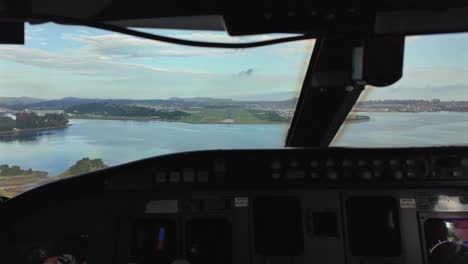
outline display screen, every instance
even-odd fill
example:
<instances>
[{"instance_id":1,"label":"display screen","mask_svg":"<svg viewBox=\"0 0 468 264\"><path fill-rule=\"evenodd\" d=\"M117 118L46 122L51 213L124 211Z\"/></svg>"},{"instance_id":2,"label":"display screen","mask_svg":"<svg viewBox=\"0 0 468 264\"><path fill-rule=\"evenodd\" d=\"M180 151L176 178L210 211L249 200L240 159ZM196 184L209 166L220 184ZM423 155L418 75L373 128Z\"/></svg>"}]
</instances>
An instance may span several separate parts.
<instances>
[{"instance_id":1,"label":"display screen","mask_svg":"<svg viewBox=\"0 0 468 264\"><path fill-rule=\"evenodd\" d=\"M254 207L253 211L254 217L254 224L255 248L257 253L264 256L298 256L302 254L304 250L304 245L302 223L302 215L301 202L297 197L287 196L263 196L254 198Z\"/></svg>"},{"instance_id":2,"label":"display screen","mask_svg":"<svg viewBox=\"0 0 468 264\"><path fill-rule=\"evenodd\" d=\"M454 264L462 263L468 263L468 218L431 218L424 222L424 227L426 243L426 248L429 264L456 263Z\"/></svg>"},{"instance_id":3,"label":"display screen","mask_svg":"<svg viewBox=\"0 0 468 264\"><path fill-rule=\"evenodd\" d=\"M349 241L349 247L353 256L384 257L396 257L401 255L402 247L400 230L398 205L396 200L392 197L388 196L355 196L348 199L346 203L347 226Z\"/></svg>"},{"instance_id":4,"label":"display screen","mask_svg":"<svg viewBox=\"0 0 468 264\"><path fill-rule=\"evenodd\" d=\"M133 251L133 258L136 263L153 263L157 262L162 264L166 263L170 263L175 259L176 253L176 243L175 222L171 220L161 219L141 219L136 223L134 228Z\"/></svg>"},{"instance_id":5,"label":"display screen","mask_svg":"<svg viewBox=\"0 0 468 264\"><path fill-rule=\"evenodd\" d=\"M186 252L187 260L192 264L228 264L232 263L232 224L228 219L220 218L202 218L198 219L191 219L186 222Z\"/></svg>"}]
</instances>

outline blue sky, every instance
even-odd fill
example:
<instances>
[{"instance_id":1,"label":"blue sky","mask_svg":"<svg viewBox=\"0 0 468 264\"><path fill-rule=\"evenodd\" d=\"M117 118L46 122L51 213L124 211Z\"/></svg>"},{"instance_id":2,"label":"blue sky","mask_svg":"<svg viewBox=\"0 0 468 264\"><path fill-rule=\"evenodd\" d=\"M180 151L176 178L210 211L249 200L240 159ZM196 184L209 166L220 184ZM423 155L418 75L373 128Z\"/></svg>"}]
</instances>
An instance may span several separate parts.
<instances>
[{"instance_id":1,"label":"blue sky","mask_svg":"<svg viewBox=\"0 0 468 264\"><path fill-rule=\"evenodd\" d=\"M26 46L0 45L0 96L26 96L42 98L59 98L69 96L98 98L157 98L205 96L223 98L246 99L285 99L296 95L301 85L310 55L314 44L313 40L296 42L258 48L237 50L195 48L157 42L89 28L81 27L62 26L51 23L26 27ZM468 34L452 34L422 37L411 37L407 39L405 58L405 77L396 84L386 88L369 88L364 99L424 99L439 98L445 100L468 100ZM157 30L150 32L188 39L225 42L253 41L278 37L278 35L265 35L237 38L233 38L222 32Z\"/></svg>"}]
</instances>

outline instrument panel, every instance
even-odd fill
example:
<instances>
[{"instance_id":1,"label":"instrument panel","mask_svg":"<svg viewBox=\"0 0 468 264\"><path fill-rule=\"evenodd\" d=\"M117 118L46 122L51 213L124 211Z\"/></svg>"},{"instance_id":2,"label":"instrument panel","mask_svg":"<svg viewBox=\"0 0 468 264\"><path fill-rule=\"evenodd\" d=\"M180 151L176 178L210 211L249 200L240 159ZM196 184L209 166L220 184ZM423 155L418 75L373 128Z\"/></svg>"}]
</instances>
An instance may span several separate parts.
<instances>
[{"instance_id":1,"label":"instrument panel","mask_svg":"<svg viewBox=\"0 0 468 264\"><path fill-rule=\"evenodd\" d=\"M188 152L151 158L52 183L27 192L0 205L0 232L3 238L0 242L0 258L10 263L42 263L50 258L62 259L62 263L170 263L253 263L357 263L413 264L468 263L468 148L355 149L337 148L316 149L246 150Z\"/></svg>"}]
</instances>

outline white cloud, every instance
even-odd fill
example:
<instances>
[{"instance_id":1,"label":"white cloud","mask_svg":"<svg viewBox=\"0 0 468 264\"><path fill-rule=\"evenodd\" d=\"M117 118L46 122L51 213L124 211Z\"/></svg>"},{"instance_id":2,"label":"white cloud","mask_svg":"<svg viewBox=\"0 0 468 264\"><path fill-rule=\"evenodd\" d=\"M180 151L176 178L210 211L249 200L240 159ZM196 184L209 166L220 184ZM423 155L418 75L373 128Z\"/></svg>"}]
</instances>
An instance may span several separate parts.
<instances>
[{"instance_id":1,"label":"white cloud","mask_svg":"<svg viewBox=\"0 0 468 264\"><path fill-rule=\"evenodd\" d=\"M200 48L183 46L134 37L120 34L110 34L93 36L77 34L63 34L62 39L71 40L79 42L83 44L83 46L80 50L82 53L93 56L101 56L107 58L151 58L159 56L211 56L236 53L240 51L232 50L220 49Z\"/></svg>"},{"instance_id":2,"label":"white cloud","mask_svg":"<svg viewBox=\"0 0 468 264\"><path fill-rule=\"evenodd\" d=\"M414 67L405 70L402 79L391 86L378 88L368 87L365 94L361 97L364 100L391 99L429 99L438 98L444 100L467 100L468 88L468 69L460 68L450 68L438 67L426 68Z\"/></svg>"},{"instance_id":3,"label":"white cloud","mask_svg":"<svg viewBox=\"0 0 468 264\"><path fill-rule=\"evenodd\" d=\"M424 86L433 85L449 85L461 83L468 84L468 69L455 67L447 68L449 67L433 67L422 68L410 68L404 71L403 79L398 83L404 84Z\"/></svg>"},{"instance_id":4,"label":"white cloud","mask_svg":"<svg viewBox=\"0 0 468 264\"><path fill-rule=\"evenodd\" d=\"M274 58L283 53L287 59L290 54L303 52L306 44L300 42L284 44L262 49L229 49L195 48L153 41L119 34L91 35L75 31L78 34L63 34L62 39L77 42L80 46L62 51L50 51L19 46L0 46L0 65L9 67L7 61L30 66L20 73L11 73L9 78L2 79L1 87L15 87L4 92L12 95L24 95L42 93L42 97L78 96L87 97L105 97L160 98L176 96L207 96L230 97L248 94L269 92L274 93L295 90L297 81L303 82L299 72L289 72L290 60L279 60L277 68L280 73L268 74L256 65L249 65L249 60L239 69L229 69L223 73L215 73L207 71L207 66L201 65L194 70L181 68L168 67L161 63L157 66L152 59L150 64L142 64L138 58L153 58L159 56L220 56L222 63L228 63L223 56L234 55L252 56L261 50L262 59ZM191 34L185 33L170 35L181 38L223 42L234 41L255 41L279 37L266 35L233 38L217 33L208 33L196 32ZM248 78L240 78L236 73L241 69L255 68L255 73ZM285 46L284 50L278 49Z\"/></svg>"},{"instance_id":5,"label":"white cloud","mask_svg":"<svg viewBox=\"0 0 468 264\"><path fill-rule=\"evenodd\" d=\"M146 39L120 34L111 33L109 34L93 36L80 34L63 34L62 38L68 40L76 41L83 44L81 51L87 54L109 58L150 58L160 56L220 56L232 54L247 53L253 51L252 49L229 49L209 48L191 47L167 43ZM189 40L193 40L209 42L237 43L248 42L261 41L284 37L284 35L260 35L236 37L232 37L226 34L209 32L196 32L192 33L173 34L167 36ZM290 56L302 52L313 47L314 39L307 41L300 41L275 45L270 48L274 54L278 54L284 56Z\"/></svg>"},{"instance_id":6,"label":"white cloud","mask_svg":"<svg viewBox=\"0 0 468 264\"><path fill-rule=\"evenodd\" d=\"M34 40L32 39L39 41L44 41L44 39L41 35L42 33L45 29L41 27L26 27L25 30L25 39L29 41Z\"/></svg>"},{"instance_id":7,"label":"white cloud","mask_svg":"<svg viewBox=\"0 0 468 264\"><path fill-rule=\"evenodd\" d=\"M54 69L63 71L78 75L117 75L115 76L129 75L137 73L166 72L189 72L191 71L181 69L169 70L171 69L152 67L140 64L136 64L117 62L98 56L72 56L61 53L56 53L43 50L28 48L20 46L13 46L8 45L4 46L0 46L0 59L37 67L42 68ZM191 72L194 73L201 73L199 72Z\"/></svg>"},{"instance_id":8,"label":"white cloud","mask_svg":"<svg viewBox=\"0 0 468 264\"><path fill-rule=\"evenodd\" d=\"M45 29L41 27L30 27L26 29L29 33L30 32L36 33L44 31Z\"/></svg>"}]
</instances>

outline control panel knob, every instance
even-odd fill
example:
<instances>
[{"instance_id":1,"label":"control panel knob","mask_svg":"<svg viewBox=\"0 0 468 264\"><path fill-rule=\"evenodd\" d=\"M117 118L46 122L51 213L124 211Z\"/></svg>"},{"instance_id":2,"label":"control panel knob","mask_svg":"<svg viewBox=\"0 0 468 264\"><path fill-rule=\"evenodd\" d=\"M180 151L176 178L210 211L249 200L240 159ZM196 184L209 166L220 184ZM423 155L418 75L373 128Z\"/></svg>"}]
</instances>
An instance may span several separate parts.
<instances>
[{"instance_id":1,"label":"control panel knob","mask_svg":"<svg viewBox=\"0 0 468 264\"><path fill-rule=\"evenodd\" d=\"M271 164L271 169L276 170L278 170L282 168L282 163L278 160L274 160Z\"/></svg>"},{"instance_id":2,"label":"control panel knob","mask_svg":"<svg viewBox=\"0 0 468 264\"><path fill-rule=\"evenodd\" d=\"M361 171L359 174L360 178L363 180L370 180L372 177L372 172L367 170L363 170L365 171Z\"/></svg>"},{"instance_id":3,"label":"control panel knob","mask_svg":"<svg viewBox=\"0 0 468 264\"><path fill-rule=\"evenodd\" d=\"M353 165L352 161L348 160L343 160L342 165L344 167L352 167Z\"/></svg>"},{"instance_id":4,"label":"control panel knob","mask_svg":"<svg viewBox=\"0 0 468 264\"><path fill-rule=\"evenodd\" d=\"M464 176L463 174L463 170L462 170L458 168L457 168L453 170L452 175L455 178L463 177Z\"/></svg>"},{"instance_id":5,"label":"control panel knob","mask_svg":"<svg viewBox=\"0 0 468 264\"><path fill-rule=\"evenodd\" d=\"M335 171L333 170L331 170L327 172L327 178L333 181L337 180L338 178L338 173Z\"/></svg>"},{"instance_id":6,"label":"control panel knob","mask_svg":"<svg viewBox=\"0 0 468 264\"><path fill-rule=\"evenodd\" d=\"M311 178L314 179L318 179L320 176L319 172L311 172L310 175Z\"/></svg>"},{"instance_id":7,"label":"control panel knob","mask_svg":"<svg viewBox=\"0 0 468 264\"><path fill-rule=\"evenodd\" d=\"M321 165L320 164L318 161L314 160L310 162L310 166L313 168L317 168Z\"/></svg>"},{"instance_id":8,"label":"control panel knob","mask_svg":"<svg viewBox=\"0 0 468 264\"><path fill-rule=\"evenodd\" d=\"M290 167L295 168L300 167L300 162L296 160L292 160L291 162L290 160Z\"/></svg>"},{"instance_id":9,"label":"control panel knob","mask_svg":"<svg viewBox=\"0 0 468 264\"><path fill-rule=\"evenodd\" d=\"M367 161L365 160L358 160L358 166L361 167L365 167L367 165Z\"/></svg>"},{"instance_id":10,"label":"control panel knob","mask_svg":"<svg viewBox=\"0 0 468 264\"><path fill-rule=\"evenodd\" d=\"M381 160L374 160L373 163L374 166L379 166L383 165L383 161Z\"/></svg>"},{"instance_id":11,"label":"control panel knob","mask_svg":"<svg viewBox=\"0 0 468 264\"><path fill-rule=\"evenodd\" d=\"M468 157L463 157L460 162L463 167L468 167Z\"/></svg>"},{"instance_id":12,"label":"control panel knob","mask_svg":"<svg viewBox=\"0 0 468 264\"><path fill-rule=\"evenodd\" d=\"M401 180L403 177L403 172L399 170L395 171L393 173L393 178L396 180Z\"/></svg>"},{"instance_id":13,"label":"control panel knob","mask_svg":"<svg viewBox=\"0 0 468 264\"><path fill-rule=\"evenodd\" d=\"M279 172L276 172L272 173L272 178L275 179L280 179L281 178L281 174Z\"/></svg>"},{"instance_id":14,"label":"control panel knob","mask_svg":"<svg viewBox=\"0 0 468 264\"><path fill-rule=\"evenodd\" d=\"M416 173L414 170L409 170L407 173L407 178L409 179L413 179L417 178L417 174Z\"/></svg>"}]
</instances>

